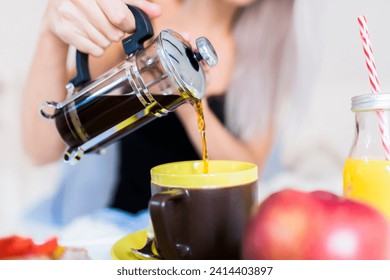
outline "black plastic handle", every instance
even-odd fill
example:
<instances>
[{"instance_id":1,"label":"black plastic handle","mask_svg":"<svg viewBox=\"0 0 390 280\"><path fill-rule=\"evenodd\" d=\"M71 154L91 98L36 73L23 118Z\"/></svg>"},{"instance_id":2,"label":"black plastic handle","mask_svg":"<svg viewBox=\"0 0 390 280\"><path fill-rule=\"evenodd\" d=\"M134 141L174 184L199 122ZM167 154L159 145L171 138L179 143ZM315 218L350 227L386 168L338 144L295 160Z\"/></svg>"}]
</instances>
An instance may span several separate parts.
<instances>
[{"instance_id":1,"label":"black plastic handle","mask_svg":"<svg viewBox=\"0 0 390 280\"><path fill-rule=\"evenodd\" d=\"M136 32L122 40L123 47L126 54L129 55L134 54L138 50L144 49L143 43L147 40L153 37L154 33L152 25L148 16L141 10L131 5L127 5L135 18ZM76 87L90 81L90 73L88 63L88 54L82 52L77 49L76 56L76 69L77 73L75 77L69 81Z\"/></svg>"},{"instance_id":2,"label":"black plastic handle","mask_svg":"<svg viewBox=\"0 0 390 280\"><path fill-rule=\"evenodd\" d=\"M133 6L128 5L128 7L134 15L136 28L136 32L122 40L123 47L126 54L130 55L136 52L136 51L144 48L143 44L147 40L153 37L154 33L152 25L150 20L148 16L141 10Z\"/></svg>"}]
</instances>

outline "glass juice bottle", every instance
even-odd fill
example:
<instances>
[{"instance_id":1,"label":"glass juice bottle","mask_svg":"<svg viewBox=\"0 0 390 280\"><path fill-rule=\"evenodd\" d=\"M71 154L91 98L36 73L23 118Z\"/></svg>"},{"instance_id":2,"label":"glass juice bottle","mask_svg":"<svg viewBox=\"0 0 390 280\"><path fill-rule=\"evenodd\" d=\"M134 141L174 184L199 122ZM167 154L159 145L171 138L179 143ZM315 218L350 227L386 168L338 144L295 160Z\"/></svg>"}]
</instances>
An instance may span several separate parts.
<instances>
[{"instance_id":1,"label":"glass juice bottle","mask_svg":"<svg viewBox=\"0 0 390 280\"><path fill-rule=\"evenodd\" d=\"M345 197L367 203L380 211L390 220L390 153L388 152L390 128L390 94L371 94L358 96L352 98L352 110L355 114L355 136L349 156L345 161L344 170L344 193Z\"/></svg>"}]
</instances>

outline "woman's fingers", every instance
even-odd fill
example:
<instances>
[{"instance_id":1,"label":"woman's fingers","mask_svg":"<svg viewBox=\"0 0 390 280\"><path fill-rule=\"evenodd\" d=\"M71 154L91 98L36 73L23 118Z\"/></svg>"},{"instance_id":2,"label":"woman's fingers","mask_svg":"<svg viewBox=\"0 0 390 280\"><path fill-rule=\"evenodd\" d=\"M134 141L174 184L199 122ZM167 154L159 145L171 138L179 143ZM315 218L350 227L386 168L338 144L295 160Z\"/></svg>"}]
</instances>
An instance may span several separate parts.
<instances>
[{"instance_id":1,"label":"woman's fingers","mask_svg":"<svg viewBox=\"0 0 390 280\"><path fill-rule=\"evenodd\" d=\"M72 45L82 51L99 57L110 44L123 38L125 32L132 33L136 30L134 17L126 4L135 6L141 9L152 18L160 15L162 8L158 5L145 0L55 0L49 1L45 22L47 23L53 33L66 43Z\"/></svg>"},{"instance_id":2,"label":"woman's fingers","mask_svg":"<svg viewBox=\"0 0 390 280\"><path fill-rule=\"evenodd\" d=\"M154 18L160 16L162 11L161 8L161 6L155 3L143 0L122 0L127 4L132 5L137 7L143 10L150 18Z\"/></svg>"},{"instance_id":3,"label":"woman's fingers","mask_svg":"<svg viewBox=\"0 0 390 280\"><path fill-rule=\"evenodd\" d=\"M159 5L143 0L125 0L124 2L121 0L97 0L97 4L98 4L102 11L111 23L121 30L125 32L130 33L134 32L135 28L135 24L134 17L131 12L128 8L126 4L133 5L139 8L144 10L151 18L158 16L161 12L161 8Z\"/></svg>"},{"instance_id":4,"label":"woman's fingers","mask_svg":"<svg viewBox=\"0 0 390 280\"><path fill-rule=\"evenodd\" d=\"M64 1L58 9L58 15L54 14L53 16L59 16L53 22L53 28L56 34L65 42L76 47L78 49L84 52L90 53L97 56L101 55L103 53L103 49L108 47L111 43L104 35L91 24L77 6L70 1Z\"/></svg>"},{"instance_id":5,"label":"woman's fingers","mask_svg":"<svg viewBox=\"0 0 390 280\"><path fill-rule=\"evenodd\" d=\"M80 7L74 6L72 13L73 18L69 20L78 26L79 35L84 36L85 38L90 40L97 45L102 48L106 48L113 42L98 29L95 24L88 19L83 11L78 8ZM95 8L95 9L90 8L95 15L99 10Z\"/></svg>"},{"instance_id":6,"label":"woman's fingers","mask_svg":"<svg viewBox=\"0 0 390 280\"><path fill-rule=\"evenodd\" d=\"M80 34L77 30L71 30L74 32L70 33L66 33L64 36L64 41L72 41L71 45L75 46L78 50L82 52L87 53L96 57L103 55L105 49L96 44L85 36L84 34Z\"/></svg>"},{"instance_id":7,"label":"woman's fingers","mask_svg":"<svg viewBox=\"0 0 390 280\"><path fill-rule=\"evenodd\" d=\"M73 0L80 10L82 10L90 23L97 29L107 38L112 42L121 40L120 39L124 36L124 32L111 23L110 21L103 12L95 0Z\"/></svg>"},{"instance_id":8,"label":"woman's fingers","mask_svg":"<svg viewBox=\"0 0 390 280\"><path fill-rule=\"evenodd\" d=\"M113 0L97 0L97 3L109 21L116 27L125 32L133 32L135 28L135 23L134 18L131 12L126 5L126 4L121 1Z\"/></svg>"}]
</instances>

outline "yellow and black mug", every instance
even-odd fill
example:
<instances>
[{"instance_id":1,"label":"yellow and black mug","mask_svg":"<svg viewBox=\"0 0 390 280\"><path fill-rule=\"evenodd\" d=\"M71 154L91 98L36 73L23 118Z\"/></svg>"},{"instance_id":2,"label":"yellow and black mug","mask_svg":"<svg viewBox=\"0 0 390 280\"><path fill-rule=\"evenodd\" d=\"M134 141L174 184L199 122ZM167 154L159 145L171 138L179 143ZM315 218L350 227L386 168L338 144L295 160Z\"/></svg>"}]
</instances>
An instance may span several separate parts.
<instances>
[{"instance_id":1,"label":"yellow and black mug","mask_svg":"<svg viewBox=\"0 0 390 280\"><path fill-rule=\"evenodd\" d=\"M251 163L227 160L209 160L209 173L205 174L203 167L203 160L168 163L154 167L151 171L151 188L153 195L149 204L149 208L155 236L156 246L160 255L165 259L240 259L240 253L243 231L253 209L258 204L258 190L257 186L258 174L257 166Z\"/></svg>"}]
</instances>

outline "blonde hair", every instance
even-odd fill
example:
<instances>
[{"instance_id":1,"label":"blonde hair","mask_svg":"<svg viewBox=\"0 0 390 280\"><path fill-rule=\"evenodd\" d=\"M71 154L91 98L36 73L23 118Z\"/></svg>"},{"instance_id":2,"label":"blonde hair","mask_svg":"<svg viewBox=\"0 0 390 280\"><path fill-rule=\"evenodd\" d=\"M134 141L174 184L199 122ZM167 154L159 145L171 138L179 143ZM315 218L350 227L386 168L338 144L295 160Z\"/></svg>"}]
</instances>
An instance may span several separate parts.
<instances>
[{"instance_id":1,"label":"blonde hair","mask_svg":"<svg viewBox=\"0 0 390 280\"><path fill-rule=\"evenodd\" d=\"M293 72L294 55L286 56L286 49L291 54L294 50L293 36L291 36L294 0L258 0L242 10L237 17L234 28L234 34L236 41L236 66L226 97L226 105L225 116L228 129L242 140L263 135L274 125L275 118L279 103L283 97L287 97L289 90L291 76Z\"/></svg>"}]
</instances>

